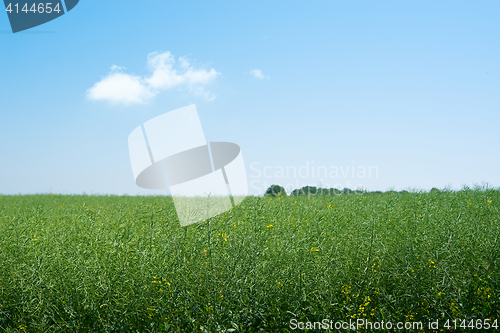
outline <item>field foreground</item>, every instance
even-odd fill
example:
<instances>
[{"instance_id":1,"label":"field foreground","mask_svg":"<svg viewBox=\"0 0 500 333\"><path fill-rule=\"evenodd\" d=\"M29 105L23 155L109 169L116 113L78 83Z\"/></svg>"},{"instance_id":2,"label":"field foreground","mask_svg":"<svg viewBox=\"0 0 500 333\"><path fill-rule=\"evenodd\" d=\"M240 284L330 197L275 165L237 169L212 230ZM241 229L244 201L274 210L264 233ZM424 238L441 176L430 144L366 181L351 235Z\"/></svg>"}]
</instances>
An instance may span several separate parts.
<instances>
[{"instance_id":1,"label":"field foreground","mask_svg":"<svg viewBox=\"0 0 500 333\"><path fill-rule=\"evenodd\" d=\"M443 326L447 320L458 319L456 331L477 331L478 327L459 328L464 319L476 325L478 319L493 324L500 316L500 190L465 189L458 191L325 196L275 197L249 197L239 206L206 222L180 228L171 197L33 195L29 196L0 196L0 330L11 332L128 332L291 332L291 322L346 321L364 318L372 322L423 322L425 332L429 322L439 320L440 331L449 331ZM332 328L306 331L338 331ZM352 331L370 331L363 326Z\"/></svg>"}]
</instances>

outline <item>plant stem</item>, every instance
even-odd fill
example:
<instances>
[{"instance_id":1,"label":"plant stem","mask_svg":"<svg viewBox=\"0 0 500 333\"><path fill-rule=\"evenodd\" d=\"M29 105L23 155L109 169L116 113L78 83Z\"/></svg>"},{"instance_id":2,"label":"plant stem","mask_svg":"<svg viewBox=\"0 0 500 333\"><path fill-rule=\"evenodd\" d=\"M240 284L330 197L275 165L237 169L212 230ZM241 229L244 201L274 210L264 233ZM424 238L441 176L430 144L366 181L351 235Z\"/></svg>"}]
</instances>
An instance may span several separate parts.
<instances>
[{"instance_id":1,"label":"plant stem","mask_svg":"<svg viewBox=\"0 0 500 333\"><path fill-rule=\"evenodd\" d=\"M152 246L153 230L153 210L151 211L150 228L150 253L152 250Z\"/></svg>"},{"instance_id":2,"label":"plant stem","mask_svg":"<svg viewBox=\"0 0 500 333\"><path fill-rule=\"evenodd\" d=\"M210 231L210 227L209 216L210 218L209 211L209 207L210 195L209 193L207 200L207 220L206 218L207 224L208 242L209 254L209 258L210 266L211 270L213 268L212 263L212 257L211 246Z\"/></svg>"}]
</instances>

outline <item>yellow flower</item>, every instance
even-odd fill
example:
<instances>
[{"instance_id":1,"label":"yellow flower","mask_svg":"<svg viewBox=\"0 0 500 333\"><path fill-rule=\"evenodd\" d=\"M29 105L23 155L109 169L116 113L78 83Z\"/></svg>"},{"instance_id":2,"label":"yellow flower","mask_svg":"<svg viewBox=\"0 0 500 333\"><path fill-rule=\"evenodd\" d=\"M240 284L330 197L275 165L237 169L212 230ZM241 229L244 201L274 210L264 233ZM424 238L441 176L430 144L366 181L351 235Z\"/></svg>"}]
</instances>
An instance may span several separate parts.
<instances>
[{"instance_id":1,"label":"yellow flower","mask_svg":"<svg viewBox=\"0 0 500 333\"><path fill-rule=\"evenodd\" d=\"M487 202L488 204L492 202L493 201L488 199Z\"/></svg>"},{"instance_id":2,"label":"yellow flower","mask_svg":"<svg viewBox=\"0 0 500 333\"><path fill-rule=\"evenodd\" d=\"M266 227L269 228L273 227L273 225L271 224Z\"/></svg>"},{"instance_id":3,"label":"yellow flower","mask_svg":"<svg viewBox=\"0 0 500 333\"><path fill-rule=\"evenodd\" d=\"M311 252L315 252L320 250L313 247L311 248Z\"/></svg>"}]
</instances>

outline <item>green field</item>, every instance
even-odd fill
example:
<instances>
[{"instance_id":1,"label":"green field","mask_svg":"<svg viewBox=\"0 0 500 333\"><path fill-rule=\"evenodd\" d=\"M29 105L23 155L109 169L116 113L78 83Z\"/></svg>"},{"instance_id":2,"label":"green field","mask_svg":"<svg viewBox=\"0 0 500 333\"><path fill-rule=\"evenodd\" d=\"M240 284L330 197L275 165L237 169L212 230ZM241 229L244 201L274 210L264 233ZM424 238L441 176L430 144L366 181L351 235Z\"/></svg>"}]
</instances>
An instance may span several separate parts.
<instances>
[{"instance_id":1,"label":"green field","mask_svg":"<svg viewBox=\"0 0 500 333\"><path fill-rule=\"evenodd\" d=\"M366 318L373 322L427 322L439 319L442 331L446 319L485 319L500 319L500 191L482 188L466 189L459 191L443 191L354 195L281 197L249 197L239 206L206 222L180 228L171 197L29 195L25 196L0 196L0 330L10 332L289 332L291 320L316 322L326 318L335 321ZM475 331L458 327L456 331Z\"/></svg>"}]
</instances>

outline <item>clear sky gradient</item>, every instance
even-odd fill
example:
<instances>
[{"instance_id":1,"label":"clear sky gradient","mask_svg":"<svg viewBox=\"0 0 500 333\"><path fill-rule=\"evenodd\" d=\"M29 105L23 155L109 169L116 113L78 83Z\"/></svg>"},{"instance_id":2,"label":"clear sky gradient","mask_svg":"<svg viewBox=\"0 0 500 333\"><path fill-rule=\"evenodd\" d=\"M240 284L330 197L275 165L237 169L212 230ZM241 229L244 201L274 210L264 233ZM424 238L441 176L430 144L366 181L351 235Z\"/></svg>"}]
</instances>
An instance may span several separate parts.
<instances>
[{"instance_id":1,"label":"clear sky gradient","mask_svg":"<svg viewBox=\"0 0 500 333\"><path fill-rule=\"evenodd\" d=\"M141 189L135 185L128 156L127 137L133 129L157 115L195 103L208 141L229 141L241 145L251 193L259 194L272 182L289 188L321 184L341 188L362 186L369 190L442 188L450 184L454 188L486 182L495 187L500 186L500 108L500 1L182 1L102 1L82 0L72 11L52 22L12 35L6 12L0 15L0 194L44 193L143 194L165 193ZM153 94L139 103L123 103L91 98L88 90L115 73L134 79ZM147 57L153 52L160 55L170 52L181 83L155 85L151 78L155 72ZM212 70L214 74L205 80L199 76ZM189 67L192 74L183 76Z\"/></svg>"}]
</instances>

